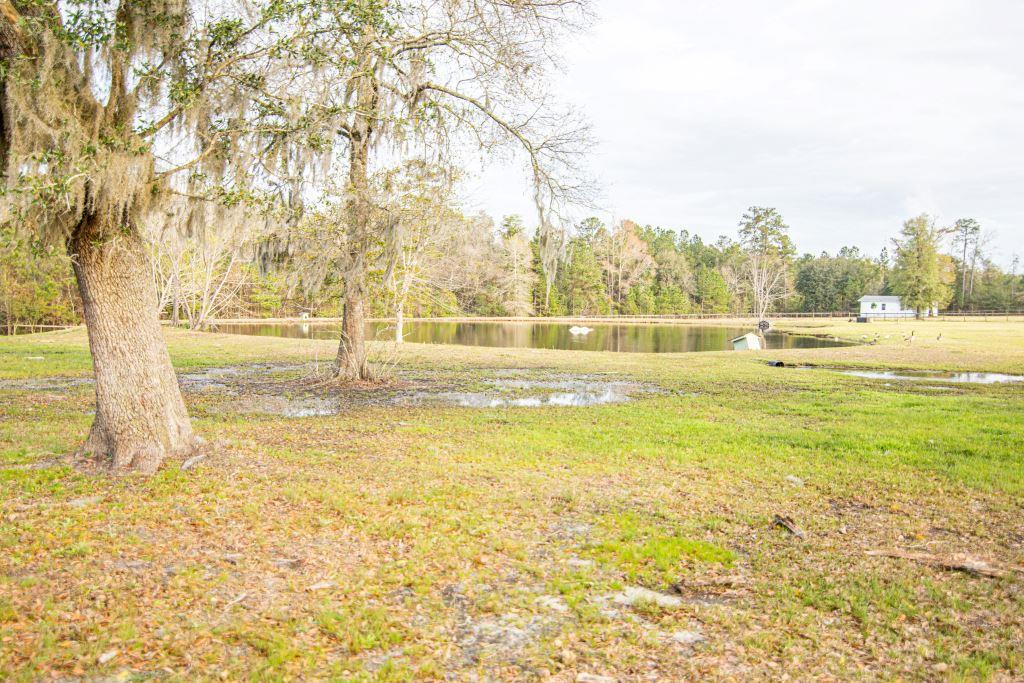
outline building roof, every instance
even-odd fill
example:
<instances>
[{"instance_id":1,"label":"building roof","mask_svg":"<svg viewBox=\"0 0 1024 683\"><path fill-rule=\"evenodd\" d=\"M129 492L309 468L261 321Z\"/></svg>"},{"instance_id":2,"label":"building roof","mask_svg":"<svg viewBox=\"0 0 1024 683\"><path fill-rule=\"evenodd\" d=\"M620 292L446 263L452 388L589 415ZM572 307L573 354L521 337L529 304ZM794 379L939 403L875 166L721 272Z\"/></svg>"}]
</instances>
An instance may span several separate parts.
<instances>
[{"instance_id":1,"label":"building roof","mask_svg":"<svg viewBox=\"0 0 1024 683\"><path fill-rule=\"evenodd\" d=\"M745 338L752 337L756 339L759 339L755 333L747 333L745 334L731 340L730 339L730 343L734 343Z\"/></svg>"},{"instance_id":2,"label":"building roof","mask_svg":"<svg viewBox=\"0 0 1024 683\"><path fill-rule=\"evenodd\" d=\"M890 296L868 295L862 297L857 301L862 302L894 303L900 303L902 297L896 296Z\"/></svg>"}]
</instances>

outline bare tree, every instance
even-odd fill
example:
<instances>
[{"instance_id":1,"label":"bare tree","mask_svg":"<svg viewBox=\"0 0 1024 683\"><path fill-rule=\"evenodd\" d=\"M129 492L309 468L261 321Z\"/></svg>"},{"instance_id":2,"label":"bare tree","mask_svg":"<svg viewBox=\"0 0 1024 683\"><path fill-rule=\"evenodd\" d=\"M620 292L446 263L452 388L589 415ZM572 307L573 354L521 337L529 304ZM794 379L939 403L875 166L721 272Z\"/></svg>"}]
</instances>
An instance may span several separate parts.
<instances>
[{"instance_id":1,"label":"bare tree","mask_svg":"<svg viewBox=\"0 0 1024 683\"><path fill-rule=\"evenodd\" d=\"M995 237L994 233L987 231L982 231L979 225L979 229L973 241L972 246L970 260L970 274L967 284L967 301L972 303L974 295L974 290L977 267L980 262L984 262L985 256L985 251L991 243Z\"/></svg>"},{"instance_id":2,"label":"bare tree","mask_svg":"<svg viewBox=\"0 0 1024 683\"><path fill-rule=\"evenodd\" d=\"M753 206L744 214L739 225L740 243L746 255L745 274L753 301L755 316L764 321L775 303L785 298L789 292L790 261L795 250L788 235L788 227L776 209Z\"/></svg>"},{"instance_id":3,"label":"bare tree","mask_svg":"<svg viewBox=\"0 0 1024 683\"><path fill-rule=\"evenodd\" d=\"M1010 287L1009 300L1011 306L1015 306L1018 304L1017 297L1018 271L1020 264L1020 256L1017 254L1013 254L1011 261L1011 266L1009 274Z\"/></svg>"},{"instance_id":4,"label":"bare tree","mask_svg":"<svg viewBox=\"0 0 1024 683\"><path fill-rule=\"evenodd\" d=\"M500 148L522 151L532 181L541 230L542 256L552 272L560 247L559 229L566 204L583 198L588 188L578 174L578 161L585 148L586 129L570 112L557 108L545 88L545 71L554 65L553 50L558 37L583 25L589 0L472 0L406 1L354 0L336 5L321 21L338 41L331 51L346 53L341 65L348 82L331 103L330 110L341 113L338 128L347 162L347 251L341 263L345 278L345 312L335 370L340 379L366 377L364 315L369 262L362 250L382 240L387 224L375 224L370 185L373 170L413 146L420 146L433 157L426 160L448 163L474 148L488 155Z\"/></svg>"},{"instance_id":5,"label":"bare tree","mask_svg":"<svg viewBox=\"0 0 1024 683\"><path fill-rule=\"evenodd\" d=\"M981 226L975 219L965 218L957 220L951 231L953 235L953 246L962 248L962 253L960 261L961 273L961 281L958 294L958 305L963 310L967 299L969 271L973 271L973 265L968 268L968 254L972 247L976 247L981 231Z\"/></svg>"},{"instance_id":6,"label":"bare tree","mask_svg":"<svg viewBox=\"0 0 1024 683\"><path fill-rule=\"evenodd\" d=\"M502 264L502 276L501 290L504 300L506 312L513 316L531 316L534 312L531 299L536 278L532 265L533 254L529 239L523 231L502 234L500 245Z\"/></svg>"},{"instance_id":7,"label":"bare tree","mask_svg":"<svg viewBox=\"0 0 1024 683\"><path fill-rule=\"evenodd\" d=\"M418 290L426 296L437 285L436 270L429 267L438 262L442 251L449 247L453 238L459 233L464 219L455 206L455 192L456 174L442 167L427 164L420 160L413 160L396 169L380 175L378 192L384 200L391 230L391 237L388 244L390 252L387 256L385 281L391 297L395 319L395 342L404 342L404 322L405 308L411 294Z\"/></svg>"},{"instance_id":8,"label":"bare tree","mask_svg":"<svg viewBox=\"0 0 1024 683\"><path fill-rule=\"evenodd\" d=\"M190 329L203 329L232 302L246 282L244 266L251 259L253 240L262 233L262 221L239 205L226 210L208 202L196 202L180 197L171 203L170 211L153 212L146 223L153 236L150 241L158 295L158 312L171 307L172 323L177 325L183 312ZM203 231L201 236L193 235L196 230Z\"/></svg>"},{"instance_id":9,"label":"bare tree","mask_svg":"<svg viewBox=\"0 0 1024 683\"><path fill-rule=\"evenodd\" d=\"M503 304L507 277L503 270L503 252L496 240L496 227L493 220L483 212L463 219L457 237L441 255L442 259L436 266L435 282L439 282L439 288L453 293L457 305L490 314L508 313Z\"/></svg>"},{"instance_id":10,"label":"bare tree","mask_svg":"<svg viewBox=\"0 0 1024 683\"><path fill-rule=\"evenodd\" d=\"M655 262L646 243L639 234L639 226L633 221L625 220L619 222L605 239L601 251L602 267L606 274L608 291L612 293L617 308L621 310L626 295L631 286L646 275L654 268Z\"/></svg>"}]
</instances>

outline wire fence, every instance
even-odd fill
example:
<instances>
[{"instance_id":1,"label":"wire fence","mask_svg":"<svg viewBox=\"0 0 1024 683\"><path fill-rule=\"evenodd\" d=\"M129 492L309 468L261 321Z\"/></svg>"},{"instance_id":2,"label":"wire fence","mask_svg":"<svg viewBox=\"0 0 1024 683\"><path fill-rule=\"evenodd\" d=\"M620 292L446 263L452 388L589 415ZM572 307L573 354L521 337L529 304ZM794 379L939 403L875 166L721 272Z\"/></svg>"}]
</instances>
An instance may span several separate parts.
<instances>
[{"instance_id":1,"label":"wire fence","mask_svg":"<svg viewBox=\"0 0 1024 683\"><path fill-rule=\"evenodd\" d=\"M644 314L619 314L531 317L487 316L450 316L415 318L406 318L407 322L419 321L522 321L551 322L580 320L625 323L632 321L653 323L661 321L706 320L757 320L751 313L734 312L730 313ZM799 319L839 319L854 320L863 317L871 321L894 322L914 320L915 314L903 312L874 312L863 314L853 311L798 312L774 312L768 317L772 320ZM974 319L987 320L1001 319L1005 320L1018 319L1024 323L1024 309L987 309L983 310L942 311L937 315L926 316L925 319L937 321ZM78 326L18 323L14 324L0 324L0 335L7 336L70 329ZM340 322L340 318L262 318L255 316L249 317L227 318L211 321L213 323L244 322ZM381 318L372 318L367 321L386 320Z\"/></svg>"},{"instance_id":2,"label":"wire fence","mask_svg":"<svg viewBox=\"0 0 1024 683\"><path fill-rule=\"evenodd\" d=\"M0 334L9 335L29 334L48 331L70 329L78 326L76 325L55 325L37 324L12 323L0 325Z\"/></svg>"},{"instance_id":3,"label":"wire fence","mask_svg":"<svg viewBox=\"0 0 1024 683\"><path fill-rule=\"evenodd\" d=\"M878 312L862 313L855 311L820 311L814 312L796 311L794 312L774 312L768 315L768 319L855 319L859 317L866 317L870 319L891 320L915 319L916 315L912 312ZM726 313L651 314L617 314L570 316L556 316L567 318L590 319L619 319L664 320L717 319L753 319L757 317L748 312ZM924 315L924 318L938 319L949 318L1001 318L1024 317L1024 309L941 311L937 314Z\"/></svg>"}]
</instances>

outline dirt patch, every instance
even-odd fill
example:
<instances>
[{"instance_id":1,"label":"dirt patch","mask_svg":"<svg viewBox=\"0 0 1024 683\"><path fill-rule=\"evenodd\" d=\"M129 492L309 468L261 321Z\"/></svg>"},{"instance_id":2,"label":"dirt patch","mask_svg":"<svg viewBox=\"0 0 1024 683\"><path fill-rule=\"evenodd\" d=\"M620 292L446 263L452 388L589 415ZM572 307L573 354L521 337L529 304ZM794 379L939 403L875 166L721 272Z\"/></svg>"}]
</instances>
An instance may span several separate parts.
<instances>
[{"instance_id":1,"label":"dirt patch","mask_svg":"<svg viewBox=\"0 0 1024 683\"><path fill-rule=\"evenodd\" d=\"M587 407L628 402L637 396L662 393L655 385L617 379L604 374L553 374L542 371L499 371L466 374L436 373L420 370L400 370L386 381L339 386L326 380L322 367L312 364L258 364L216 367L178 373L179 384L186 395L228 397L228 401L217 401L212 408L215 412L274 415L294 418L335 415L349 408L392 405L406 407L523 408ZM93 379L88 377L45 377L21 380L0 380L0 390L65 392L80 386L93 385Z\"/></svg>"},{"instance_id":2,"label":"dirt patch","mask_svg":"<svg viewBox=\"0 0 1024 683\"><path fill-rule=\"evenodd\" d=\"M399 371L386 381L378 383L339 386L322 380L313 366L291 366L218 368L182 376L182 385L187 393L223 392L237 397L220 406L228 412L298 417L335 415L348 409L370 406L496 408L580 407L622 403L640 395L660 393L657 387L643 383L617 380L598 375L549 375L542 373L514 373L458 375L417 371Z\"/></svg>"},{"instance_id":3,"label":"dirt patch","mask_svg":"<svg viewBox=\"0 0 1024 683\"><path fill-rule=\"evenodd\" d=\"M12 379L0 380L0 390L7 391L66 391L73 388L93 384L94 380L90 378L76 377L44 377L29 379Z\"/></svg>"}]
</instances>

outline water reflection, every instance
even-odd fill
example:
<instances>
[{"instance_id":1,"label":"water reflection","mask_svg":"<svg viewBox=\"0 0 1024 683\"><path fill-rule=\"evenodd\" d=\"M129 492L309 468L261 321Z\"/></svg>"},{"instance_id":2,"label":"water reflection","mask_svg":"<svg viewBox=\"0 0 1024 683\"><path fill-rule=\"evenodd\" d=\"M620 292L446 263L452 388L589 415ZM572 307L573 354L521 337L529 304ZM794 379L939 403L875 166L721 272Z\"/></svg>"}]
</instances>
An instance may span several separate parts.
<instances>
[{"instance_id":1,"label":"water reflection","mask_svg":"<svg viewBox=\"0 0 1024 683\"><path fill-rule=\"evenodd\" d=\"M909 381L935 381L957 383L992 384L1024 382L1024 376L982 372L957 372L947 373L943 372L887 371L871 371L843 370L842 374L871 379L879 379Z\"/></svg>"},{"instance_id":2,"label":"water reflection","mask_svg":"<svg viewBox=\"0 0 1024 683\"><path fill-rule=\"evenodd\" d=\"M685 352L726 350L731 348L730 340L751 330L747 328L689 325L615 324L595 324L587 334L572 334L568 324L533 322L412 322L405 325L405 340L411 342L479 346L629 352ZM292 324L255 324L220 324L215 331L226 333L297 338L337 339L340 333L339 325L310 323ZM850 345L824 338L769 332L766 336L767 348L774 349L834 347ZM393 340L394 326L388 323L368 323L369 338Z\"/></svg>"}]
</instances>

